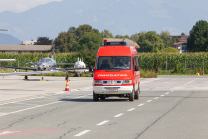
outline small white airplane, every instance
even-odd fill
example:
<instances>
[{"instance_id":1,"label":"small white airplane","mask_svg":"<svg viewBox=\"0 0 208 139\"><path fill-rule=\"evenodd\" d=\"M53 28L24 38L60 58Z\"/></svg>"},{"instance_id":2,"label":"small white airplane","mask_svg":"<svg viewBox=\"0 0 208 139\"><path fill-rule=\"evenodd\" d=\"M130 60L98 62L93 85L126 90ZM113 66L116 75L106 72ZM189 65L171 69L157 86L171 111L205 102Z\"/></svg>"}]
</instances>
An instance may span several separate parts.
<instances>
[{"instance_id":1,"label":"small white airplane","mask_svg":"<svg viewBox=\"0 0 208 139\"><path fill-rule=\"evenodd\" d=\"M55 46L53 46L52 58L43 58L37 63L32 63L30 64L35 64L34 68L16 67L0 66L0 68L8 68L15 69L15 72L13 73L0 73L0 76L4 76L21 75L25 75L25 79L23 80L28 80L28 79L27 75L32 74L42 74L42 79L40 80L44 80L43 78L43 74L58 72L66 72L66 79L68 79L68 72L74 73L76 72L80 77L80 74L93 71L91 70L92 66L89 66L90 69L86 68L86 66L82 58L82 60L78 58L78 61L75 63L56 63L56 61L54 59L54 54ZM67 68L57 69L56 66L58 65L74 65L74 68ZM34 72L16 72L16 69L27 70L25 71L30 70Z\"/></svg>"}]
</instances>

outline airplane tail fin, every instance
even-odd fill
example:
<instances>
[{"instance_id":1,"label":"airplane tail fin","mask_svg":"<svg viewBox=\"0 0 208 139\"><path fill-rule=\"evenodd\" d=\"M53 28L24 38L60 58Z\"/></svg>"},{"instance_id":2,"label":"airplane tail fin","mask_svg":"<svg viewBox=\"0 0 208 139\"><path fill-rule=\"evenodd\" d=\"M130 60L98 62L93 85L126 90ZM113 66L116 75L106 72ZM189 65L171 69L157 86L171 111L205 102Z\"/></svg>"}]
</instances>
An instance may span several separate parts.
<instances>
[{"instance_id":1,"label":"airplane tail fin","mask_svg":"<svg viewBox=\"0 0 208 139\"><path fill-rule=\"evenodd\" d=\"M52 57L50 58L54 59L54 54L55 48L55 44L53 44L52 55Z\"/></svg>"}]
</instances>

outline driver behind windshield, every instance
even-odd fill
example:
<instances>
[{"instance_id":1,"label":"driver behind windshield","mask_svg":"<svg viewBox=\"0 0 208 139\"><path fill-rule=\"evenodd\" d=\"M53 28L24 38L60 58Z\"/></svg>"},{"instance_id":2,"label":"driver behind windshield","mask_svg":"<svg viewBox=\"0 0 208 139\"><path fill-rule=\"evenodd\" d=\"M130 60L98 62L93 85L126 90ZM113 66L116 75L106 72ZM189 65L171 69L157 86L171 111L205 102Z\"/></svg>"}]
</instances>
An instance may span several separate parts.
<instances>
[{"instance_id":1,"label":"driver behind windshield","mask_svg":"<svg viewBox=\"0 0 208 139\"><path fill-rule=\"evenodd\" d=\"M126 61L123 57L121 64L119 65L121 66L125 66L126 67L127 66Z\"/></svg>"}]
</instances>

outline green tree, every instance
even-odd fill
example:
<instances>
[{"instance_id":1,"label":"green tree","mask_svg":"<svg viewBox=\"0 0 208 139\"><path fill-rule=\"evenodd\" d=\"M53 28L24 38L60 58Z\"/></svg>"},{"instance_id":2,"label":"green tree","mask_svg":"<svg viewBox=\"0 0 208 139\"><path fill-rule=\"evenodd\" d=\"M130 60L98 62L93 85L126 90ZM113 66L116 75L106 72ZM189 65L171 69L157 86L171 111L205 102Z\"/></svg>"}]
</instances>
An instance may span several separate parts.
<instances>
[{"instance_id":1,"label":"green tree","mask_svg":"<svg viewBox=\"0 0 208 139\"><path fill-rule=\"evenodd\" d=\"M165 48L161 50L161 52L166 53L179 53L179 52L176 48L170 47L166 48Z\"/></svg>"},{"instance_id":2,"label":"green tree","mask_svg":"<svg viewBox=\"0 0 208 139\"><path fill-rule=\"evenodd\" d=\"M171 42L171 44L178 42L180 42L179 38L176 36L177 37L173 36Z\"/></svg>"},{"instance_id":3,"label":"green tree","mask_svg":"<svg viewBox=\"0 0 208 139\"><path fill-rule=\"evenodd\" d=\"M173 42L173 38L171 37L170 32L166 31L161 31L160 35L163 40L165 47L165 48L170 47Z\"/></svg>"},{"instance_id":4,"label":"green tree","mask_svg":"<svg viewBox=\"0 0 208 139\"><path fill-rule=\"evenodd\" d=\"M51 40L47 37L38 37L37 39L37 43L34 44L37 45L52 45L53 41L53 39Z\"/></svg>"},{"instance_id":5,"label":"green tree","mask_svg":"<svg viewBox=\"0 0 208 139\"><path fill-rule=\"evenodd\" d=\"M151 31L147 32L143 32L139 33L139 38L137 42L140 46L141 47L141 51L146 52L154 52L158 50L156 49L160 50L164 48L164 44L163 41L159 35L154 31Z\"/></svg>"},{"instance_id":6,"label":"green tree","mask_svg":"<svg viewBox=\"0 0 208 139\"><path fill-rule=\"evenodd\" d=\"M103 39L99 34L91 32L86 32L83 36L78 42L79 42L79 46L80 50L83 49L94 50L98 50L98 48L102 45Z\"/></svg>"},{"instance_id":7,"label":"green tree","mask_svg":"<svg viewBox=\"0 0 208 139\"><path fill-rule=\"evenodd\" d=\"M78 40L87 32L91 32L96 33L100 35L100 33L98 29L93 29L92 26L85 24L84 25L80 25L75 31L77 41Z\"/></svg>"},{"instance_id":8,"label":"green tree","mask_svg":"<svg viewBox=\"0 0 208 139\"><path fill-rule=\"evenodd\" d=\"M101 32L101 36L104 38L113 38L112 32L111 34L108 30L105 30Z\"/></svg>"},{"instance_id":9,"label":"green tree","mask_svg":"<svg viewBox=\"0 0 208 139\"><path fill-rule=\"evenodd\" d=\"M93 29L92 26L88 25L84 24L86 25L81 25L77 28L74 27L70 27L67 32L63 32L59 33L58 37L54 40L54 44L56 45L56 49L57 49L61 52L69 52L78 51L82 49L89 48L91 47L86 45L80 44L79 40L86 34L84 33L92 33L96 34L96 35L101 37L101 35L98 30L99 29ZM90 45L90 43L86 44L89 45Z\"/></svg>"},{"instance_id":10,"label":"green tree","mask_svg":"<svg viewBox=\"0 0 208 139\"><path fill-rule=\"evenodd\" d=\"M130 39L133 40L135 42L137 42L139 37L139 35L140 34L136 33L132 35L131 34Z\"/></svg>"},{"instance_id":11,"label":"green tree","mask_svg":"<svg viewBox=\"0 0 208 139\"><path fill-rule=\"evenodd\" d=\"M185 35L184 31L183 33L182 31L181 35Z\"/></svg>"},{"instance_id":12,"label":"green tree","mask_svg":"<svg viewBox=\"0 0 208 139\"><path fill-rule=\"evenodd\" d=\"M127 35L121 36L123 35L116 35L115 38L129 38L129 36Z\"/></svg>"},{"instance_id":13,"label":"green tree","mask_svg":"<svg viewBox=\"0 0 208 139\"><path fill-rule=\"evenodd\" d=\"M190 32L190 38L188 38L187 43L187 49L190 51L198 52L203 51L208 51L208 22L203 20L199 20L201 21L197 21L195 25L193 27Z\"/></svg>"},{"instance_id":14,"label":"green tree","mask_svg":"<svg viewBox=\"0 0 208 139\"><path fill-rule=\"evenodd\" d=\"M54 45L55 43L56 49L60 52L69 52L69 50L67 46L67 39L68 41L67 33L65 32L61 32L61 34L60 32L58 36L54 41Z\"/></svg>"}]
</instances>

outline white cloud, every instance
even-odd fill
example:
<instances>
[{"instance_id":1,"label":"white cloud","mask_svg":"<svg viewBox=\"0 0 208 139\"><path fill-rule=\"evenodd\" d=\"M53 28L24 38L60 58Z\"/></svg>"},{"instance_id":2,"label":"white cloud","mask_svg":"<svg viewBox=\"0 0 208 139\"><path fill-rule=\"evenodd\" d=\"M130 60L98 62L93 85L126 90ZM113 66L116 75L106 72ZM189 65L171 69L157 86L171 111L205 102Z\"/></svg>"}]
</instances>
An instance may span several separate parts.
<instances>
[{"instance_id":1,"label":"white cloud","mask_svg":"<svg viewBox=\"0 0 208 139\"><path fill-rule=\"evenodd\" d=\"M56 1L59 2L63 0L0 0L0 13L7 10L13 12L18 13L23 12L37 6L49 3L50 2Z\"/></svg>"}]
</instances>

